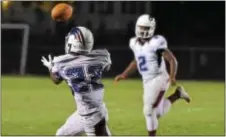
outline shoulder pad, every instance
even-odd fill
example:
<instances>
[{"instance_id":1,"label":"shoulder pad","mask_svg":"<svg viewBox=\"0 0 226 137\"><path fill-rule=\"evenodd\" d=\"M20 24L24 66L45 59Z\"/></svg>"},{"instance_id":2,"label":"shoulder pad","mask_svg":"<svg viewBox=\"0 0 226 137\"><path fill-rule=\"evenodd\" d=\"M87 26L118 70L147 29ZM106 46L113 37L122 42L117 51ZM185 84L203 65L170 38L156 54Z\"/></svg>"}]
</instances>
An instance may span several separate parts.
<instances>
[{"instance_id":1,"label":"shoulder pad","mask_svg":"<svg viewBox=\"0 0 226 137\"><path fill-rule=\"evenodd\" d=\"M136 37L132 37L129 42L129 47L132 49L135 44L137 40L137 38Z\"/></svg>"},{"instance_id":2,"label":"shoulder pad","mask_svg":"<svg viewBox=\"0 0 226 137\"><path fill-rule=\"evenodd\" d=\"M151 40L151 44L155 45L157 49L160 48L167 48L167 42L165 38L166 37L164 37L161 35L157 35L153 36L153 38Z\"/></svg>"},{"instance_id":3,"label":"shoulder pad","mask_svg":"<svg viewBox=\"0 0 226 137\"><path fill-rule=\"evenodd\" d=\"M154 35L152 38L152 40L166 40L164 36L160 35Z\"/></svg>"}]
</instances>

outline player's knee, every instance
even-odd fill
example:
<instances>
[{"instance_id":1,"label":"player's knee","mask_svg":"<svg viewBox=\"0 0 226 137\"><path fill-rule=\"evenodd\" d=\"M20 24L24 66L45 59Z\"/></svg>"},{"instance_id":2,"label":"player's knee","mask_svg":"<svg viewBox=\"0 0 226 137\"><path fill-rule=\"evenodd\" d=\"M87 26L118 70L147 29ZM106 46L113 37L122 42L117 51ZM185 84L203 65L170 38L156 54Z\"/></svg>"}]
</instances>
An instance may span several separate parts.
<instances>
[{"instance_id":1,"label":"player's knee","mask_svg":"<svg viewBox=\"0 0 226 137\"><path fill-rule=\"evenodd\" d=\"M146 116L151 116L153 112L153 108L150 106L145 105L143 108L143 114Z\"/></svg>"},{"instance_id":2,"label":"player's knee","mask_svg":"<svg viewBox=\"0 0 226 137\"><path fill-rule=\"evenodd\" d=\"M64 128L62 126L61 128L57 130L56 135L57 136L67 136L71 134Z\"/></svg>"},{"instance_id":3,"label":"player's knee","mask_svg":"<svg viewBox=\"0 0 226 137\"><path fill-rule=\"evenodd\" d=\"M56 133L56 136L81 136L83 133L83 131L73 131L69 132L71 131L67 131L61 128L62 129L58 129Z\"/></svg>"},{"instance_id":4,"label":"player's knee","mask_svg":"<svg viewBox=\"0 0 226 137\"><path fill-rule=\"evenodd\" d=\"M164 99L163 103L160 105L158 107L156 113L157 111L157 117L159 118L166 114L166 112L167 114L170 109L171 105L171 104L169 100L168 99Z\"/></svg>"},{"instance_id":5,"label":"player's knee","mask_svg":"<svg viewBox=\"0 0 226 137\"><path fill-rule=\"evenodd\" d=\"M64 132L61 128L57 130L56 135L57 136L63 136L64 134Z\"/></svg>"}]
</instances>

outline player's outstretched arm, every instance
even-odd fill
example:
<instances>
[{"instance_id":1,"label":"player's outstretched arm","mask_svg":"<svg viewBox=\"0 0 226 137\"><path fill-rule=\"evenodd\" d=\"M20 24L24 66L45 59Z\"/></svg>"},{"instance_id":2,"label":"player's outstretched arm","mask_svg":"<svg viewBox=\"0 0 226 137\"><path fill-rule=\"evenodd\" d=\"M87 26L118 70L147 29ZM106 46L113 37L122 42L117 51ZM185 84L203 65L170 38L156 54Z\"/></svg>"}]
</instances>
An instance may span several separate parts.
<instances>
[{"instance_id":1,"label":"player's outstretched arm","mask_svg":"<svg viewBox=\"0 0 226 137\"><path fill-rule=\"evenodd\" d=\"M168 49L165 49L163 53L164 58L170 65L170 81L172 85L176 85L176 77L178 64L176 59L172 52Z\"/></svg>"},{"instance_id":2,"label":"player's outstretched arm","mask_svg":"<svg viewBox=\"0 0 226 137\"><path fill-rule=\"evenodd\" d=\"M134 59L129 65L124 71L124 72L120 74L115 77L115 82L119 81L126 78L132 74L136 72L137 68L136 62Z\"/></svg>"},{"instance_id":3,"label":"player's outstretched arm","mask_svg":"<svg viewBox=\"0 0 226 137\"><path fill-rule=\"evenodd\" d=\"M53 68L55 72L56 71L57 71L56 67L53 66L53 61L51 55L48 55L48 60L43 56L41 60L41 61L45 67L47 67L49 70L50 76L52 81L56 84L60 84L62 82L62 78L61 77L57 75L57 72L55 73L52 72Z\"/></svg>"}]
</instances>

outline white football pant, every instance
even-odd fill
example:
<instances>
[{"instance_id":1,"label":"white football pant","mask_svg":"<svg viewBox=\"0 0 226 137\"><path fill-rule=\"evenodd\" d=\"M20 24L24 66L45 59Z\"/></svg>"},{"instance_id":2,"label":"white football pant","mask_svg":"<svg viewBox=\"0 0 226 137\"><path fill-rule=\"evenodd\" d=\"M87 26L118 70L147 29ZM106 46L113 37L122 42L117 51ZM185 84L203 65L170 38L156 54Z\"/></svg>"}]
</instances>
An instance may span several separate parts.
<instances>
[{"instance_id":1,"label":"white football pant","mask_svg":"<svg viewBox=\"0 0 226 137\"><path fill-rule=\"evenodd\" d=\"M164 95L167 90L168 90L170 83L168 74L162 74L160 75L159 75L153 79L145 83L144 84L144 91L143 98L144 104L143 111L146 121L146 126L148 131L152 131L157 130L158 126L158 117L162 116L164 114L169 111L171 104L168 99L164 99Z\"/></svg>"},{"instance_id":2,"label":"white football pant","mask_svg":"<svg viewBox=\"0 0 226 137\"><path fill-rule=\"evenodd\" d=\"M97 115L92 116L89 118L88 119L81 116L76 112L74 112L66 121L63 126L60 127L57 131L56 136L77 136L81 135L85 133L88 135L86 136L95 136L95 131L94 127L96 123L97 116L99 116L102 114L98 114L99 112L97 114ZM108 121L108 113L106 108L104 106L104 113L106 122ZM108 127L106 123L106 128L108 135L112 135L110 133L110 131ZM95 119L95 123L92 122L92 119ZM104 118L104 117L99 117L100 120Z\"/></svg>"}]
</instances>

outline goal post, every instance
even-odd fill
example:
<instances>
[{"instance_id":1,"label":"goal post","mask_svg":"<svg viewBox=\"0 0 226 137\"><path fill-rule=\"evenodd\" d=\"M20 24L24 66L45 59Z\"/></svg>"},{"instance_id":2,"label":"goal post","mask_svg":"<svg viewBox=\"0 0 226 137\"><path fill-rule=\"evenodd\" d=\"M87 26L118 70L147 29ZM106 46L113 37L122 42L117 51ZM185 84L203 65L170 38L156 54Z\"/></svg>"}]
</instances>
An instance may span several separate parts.
<instances>
[{"instance_id":1,"label":"goal post","mask_svg":"<svg viewBox=\"0 0 226 137\"><path fill-rule=\"evenodd\" d=\"M7 24L1 24L1 29L18 29L23 30L23 34L22 43L21 50L20 65L20 69L19 71L20 75L24 75L26 73L26 69L27 55L28 48L29 36L30 26L27 24L9 24L5 23Z\"/></svg>"}]
</instances>

